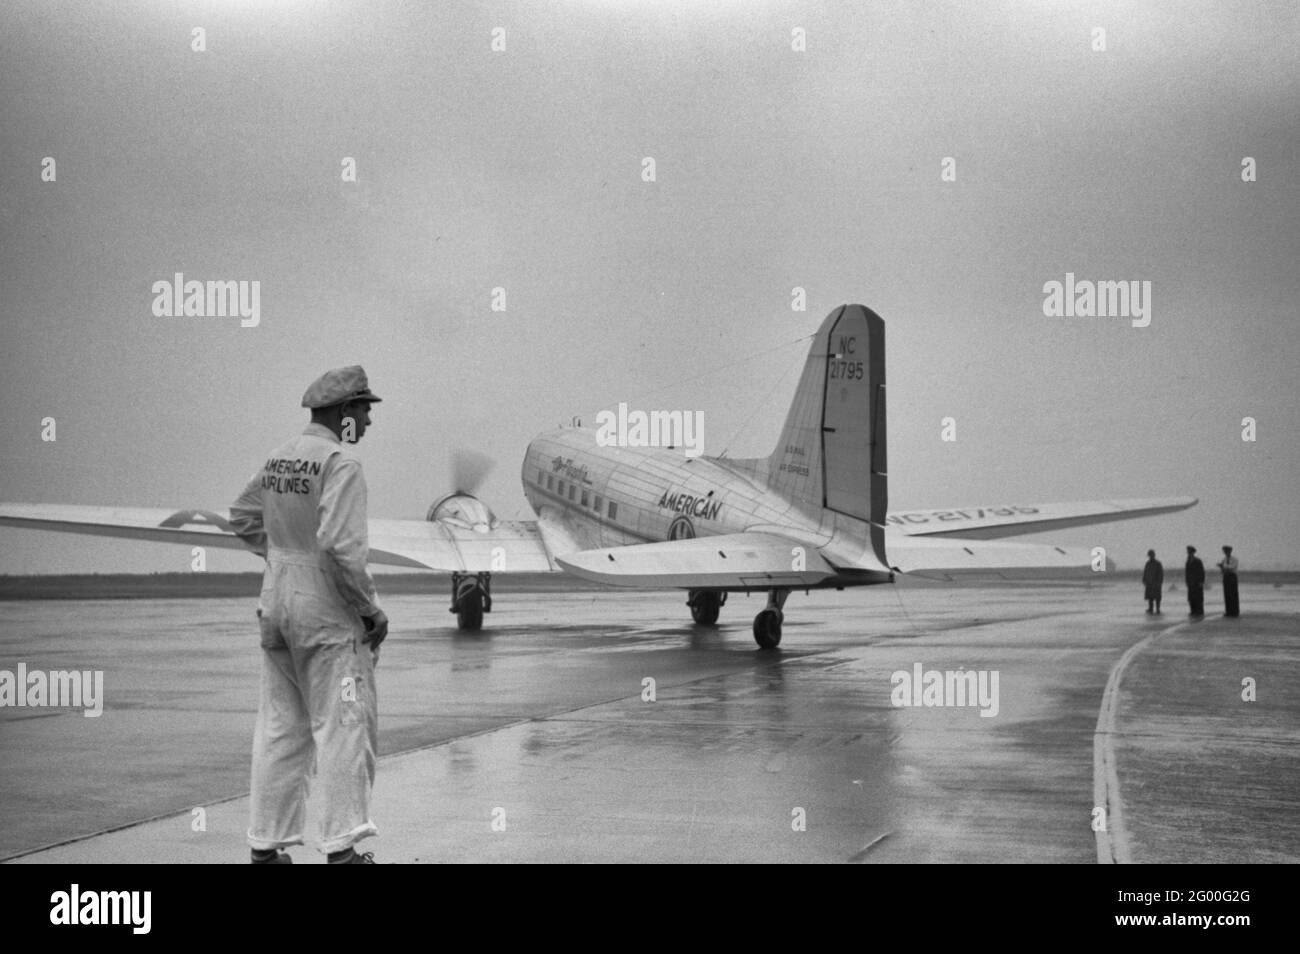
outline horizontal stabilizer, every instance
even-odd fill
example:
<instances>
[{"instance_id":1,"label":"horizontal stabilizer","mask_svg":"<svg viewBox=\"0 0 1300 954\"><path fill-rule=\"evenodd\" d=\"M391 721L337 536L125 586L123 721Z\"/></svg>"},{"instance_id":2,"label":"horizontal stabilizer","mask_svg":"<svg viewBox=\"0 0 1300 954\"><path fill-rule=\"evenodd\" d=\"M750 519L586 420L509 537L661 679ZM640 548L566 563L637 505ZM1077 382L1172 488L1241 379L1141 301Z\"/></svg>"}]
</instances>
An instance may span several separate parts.
<instances>
[{"instance_id":1,"label":"horizontal stabilizer","mask_svg":"<svg viewBox=\"0 0 1300 954\"><path fill-rule=\"evenodd\" d=\"M739 588L796 587L814 585L835 575L835 570L815 550L787 537L766 533L736 533L613 548L588 550L557 558L557 562L567 571L583 579L615 585L649 587L654 586L692 588Z\"/></svg>"},{"instance_id":2,"label":"horizontal stabilizer","mask_svg":"<svg viewBox=\"0 0 1300 954\"><path fill-rule=\"evenodd\" d=\"M1031 506L1009 505L954 508L943 510L904 511L890 513L886 518L889 530L911 536L938 536L967 539L992 539L1149 516L1187 509L1198 503L1194 496L1039 504Z\"/></svg>"},{"instance_id":3,"label":"horizontal stabilizer","mask_svg":"<svg viewBox=\"0 0 1300 954\"><path fill-rule=\"evenodd\" d=\"M888 554L892 568L913 576L942 580L987 578L1012 580L1048 576L1102 574L1094 569L1094 559L1091 549L1067 548L1036 544L905 538L890 537L887 542ZM1105 560L1105 571L1114 570L1113 560Z\"/></svg>"}]
</instances>

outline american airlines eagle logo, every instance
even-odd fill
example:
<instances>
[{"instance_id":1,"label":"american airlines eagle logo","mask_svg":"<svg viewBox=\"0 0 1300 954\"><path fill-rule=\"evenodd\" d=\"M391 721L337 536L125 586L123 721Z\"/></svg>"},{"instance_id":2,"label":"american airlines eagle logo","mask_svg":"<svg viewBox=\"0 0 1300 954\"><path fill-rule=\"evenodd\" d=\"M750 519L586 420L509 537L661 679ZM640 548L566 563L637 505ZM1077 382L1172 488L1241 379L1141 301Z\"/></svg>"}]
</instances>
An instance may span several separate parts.
<instances>
[{"instance_id":1,"label":"american airlines eagle logo","mask_svg":"<svg viewBox=\"0 0 1300 954\"><path fill-rule=\"evenodd\" d=\"M667 536L667 540L678 540L695 538L696 534L693 524L690 518L685 516L679 516L674 519L670 525Z\"/></svg>"}]
</instances>

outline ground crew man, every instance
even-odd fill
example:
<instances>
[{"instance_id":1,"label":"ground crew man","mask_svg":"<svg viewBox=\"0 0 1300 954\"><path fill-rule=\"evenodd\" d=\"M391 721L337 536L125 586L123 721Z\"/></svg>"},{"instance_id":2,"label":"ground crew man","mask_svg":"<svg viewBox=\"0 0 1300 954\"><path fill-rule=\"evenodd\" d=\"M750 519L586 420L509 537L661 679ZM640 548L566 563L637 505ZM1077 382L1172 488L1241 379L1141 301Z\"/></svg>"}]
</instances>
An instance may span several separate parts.
<instances>
[{"instance_id":1,"label":"ground crew man","mask_svg":"<svg viewBox=\"0 0 1300 954\"><path fill-rule=\"evenodd\" d=\"M1195 556L1196 550L1194 546L1187 546L1187 559L1185 565L1185 581L1188 591L1188 598L1190 609L1190 616L1197 619L1204 617L1203 602L1203 587L1205 579L1205 571L1202 561Z\"/></svg>"},{"instance_id":2,"label":"ground crew man","mask_svg":"<svg viewBox=\"0 0 1300 954\"><path fill-rule=\"evenodd\" d=\"M1143 578L1145 600L1148 602L1147 614L1161 614L1160 606L1162 597L1163 579L1163 566L1156 558L1154 550L1148 550L1148 560L1144 567Z\"/></svg>"},{"instance_id":3,"label":"ground crew man","mask_svg":"<svg viewBox=\"0 0 1300 954\"><path fill-rule=\"evenodd\" d=\"M1238 561L1232 554L1232 546L1222 546L1224 557L1218 565L1222 573L1226 617L1239 617Z\"/></svg>"},{"instance_id":4,"label":"ground crew man","mask_svg":"<svg viewBox=\"0 0 1300 954\"><path fill-rule=\"evenodd\" d=\"M378 402L360 365L328 371L307 389L301 404L311 410L311 424L272 453L231 508L231 524L237 534L267 561L258 609L263 655L259 710L253 745L249 840L254 863L292 863L285 847L303 843L308 779L315 772L321 792L320 847L331 863L373 863L370 853L356 854L352 845L378 831L368 815L377 751L377 700L373 670L388 626L367 567L368 549L366 485L359 460L350 446L367 432L370 404Z\"/></svg>"}]
</instances>

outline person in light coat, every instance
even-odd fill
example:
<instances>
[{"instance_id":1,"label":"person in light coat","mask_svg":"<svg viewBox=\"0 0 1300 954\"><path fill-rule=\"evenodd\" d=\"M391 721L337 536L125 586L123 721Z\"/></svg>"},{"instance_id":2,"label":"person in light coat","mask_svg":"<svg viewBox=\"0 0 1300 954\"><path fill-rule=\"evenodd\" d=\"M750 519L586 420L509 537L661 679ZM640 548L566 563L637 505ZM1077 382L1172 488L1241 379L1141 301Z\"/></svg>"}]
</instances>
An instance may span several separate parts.
<instances>
[{"instance_id":1,"label":"person in light coat","mask_svg":"<svg viewBox=\"0 0 1300 954\"><path fill-rule=\"evenodd\" d=\"M377 700L374 668L389 625L368 570L367 491L360 460L349 445L363 438L370 424L369 406L382 400L370 391L363 368L352 366L329 371L308 388L301 403L311 410L311 424L272 452L230 509L234 532L267 561L259 604L262 662L259 710L253 742L249 837L253 863L292 863L284 848L304 843L308 780L315 773L320 791L319 845L330 863L374 863L370 853L358 854L352 846L377 832L369 813L377 753Z\"/></svg>"}]
</instances>

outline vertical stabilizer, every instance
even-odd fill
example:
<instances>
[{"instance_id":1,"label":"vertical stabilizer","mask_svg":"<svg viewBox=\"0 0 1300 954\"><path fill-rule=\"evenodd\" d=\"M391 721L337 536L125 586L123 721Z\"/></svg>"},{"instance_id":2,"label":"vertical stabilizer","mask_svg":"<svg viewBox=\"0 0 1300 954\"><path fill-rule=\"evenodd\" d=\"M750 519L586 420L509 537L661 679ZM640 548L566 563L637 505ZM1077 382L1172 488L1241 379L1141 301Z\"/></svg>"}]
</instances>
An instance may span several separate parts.
<instances>
[{"instance_id":1,"label":"vertical stabilizer","mask_svg":"<svg viewBox=\"0 0 1300 954\"><path fill-rule=\"evenodd\" d=\"M884 335L884 321L862 305L844 305L827 316L813 342L777 447L769 459L770 488L815 510L821 507L870 523L873 548L881 563L886 564L883 539L887 500Z\"/></svg>"}]
</instances>

